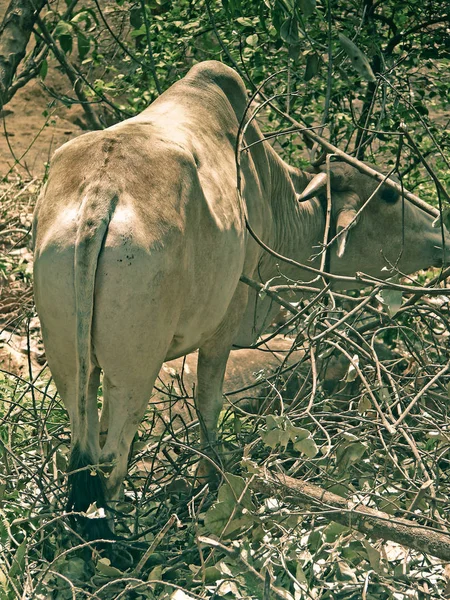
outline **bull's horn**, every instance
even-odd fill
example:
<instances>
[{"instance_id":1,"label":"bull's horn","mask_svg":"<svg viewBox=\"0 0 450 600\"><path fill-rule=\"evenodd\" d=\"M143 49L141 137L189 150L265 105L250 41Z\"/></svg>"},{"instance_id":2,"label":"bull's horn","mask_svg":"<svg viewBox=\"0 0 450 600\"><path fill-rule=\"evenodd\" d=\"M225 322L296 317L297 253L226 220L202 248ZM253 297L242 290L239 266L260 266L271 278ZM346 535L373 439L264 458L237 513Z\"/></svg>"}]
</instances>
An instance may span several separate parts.
<instances>
[{"instance_id":1,"label":"bull's horn","mask_svg":"<svg viewBox=\"0 0 450 600\"><path fill-rule=\"evenodd\" d=\"M327 175L325 172L321 172L314 177L308 184L302 193L297 195L297 200L302 202L308 200L317 194L321 190L326 186L327 180Z\"/></svg>"},{"instance_id":2,"label":"bull's horn","mask_svg":"<svg viewBox=\"0 0 450 600\"><path fill-rule=\"evenodd\" d=\"M349 231L356 223L356 218L357 212L352 209L348 209L340 212L337 218L336 227L336 233L338 236L336 241L337 243L337 255L340 259L344 254ZM346 229L343 233L339 233L345 229Z\"/></svg>"}]
</instances>

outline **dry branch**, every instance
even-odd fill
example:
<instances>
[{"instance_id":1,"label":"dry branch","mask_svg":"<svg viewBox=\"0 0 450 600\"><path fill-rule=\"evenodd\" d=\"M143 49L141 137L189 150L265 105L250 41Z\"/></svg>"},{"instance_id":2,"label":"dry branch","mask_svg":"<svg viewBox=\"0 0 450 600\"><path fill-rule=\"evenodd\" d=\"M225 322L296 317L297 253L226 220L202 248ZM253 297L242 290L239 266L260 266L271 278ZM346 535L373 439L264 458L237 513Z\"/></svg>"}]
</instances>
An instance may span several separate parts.
<instances>
[{"instance_id":1,"label":"dry branch","mask_svg":"<svg viewBox=\"0 0 450 600\"><path fill-rule=\"evenodd\" d=\"M266 495L279 497L283 502L303 506L314 506L327 509L325 517L376 539L390 540L423 553L432 555L445 561L450 561L450 534L421 526L408 519L394 517L388 514L348 500L317 486L283 475L266 472L264 477L255 478L251 485L252 489Z\"/></svg>"},{"instance_id":2,"label":"dry branch","mask_svg":"<svg viewBox=\"0 0 450 600\"><path fill-rule=\"evenodd\" d=\"M83 89L82 80L81 75L69 61L63 52L59 49L57 44L51 33L47 28L43 20L37 14L36 20L43 38L68 77L84 111L90 127L95 130L103 129L102 125L92 108L91 103L88 99Z\"/></svg>"},{"instance_id":3,"label":"dry branch","mask_svg":"<svg viewBox=\"0 0 450 600\"><path fill-rule=\"evenodd\" d=\"M9 99L9 91L13 78L20 63L25 55L26 49L32 30L34 24L39 13L43 8L47 0L11 0L0 28L0 109Z\"/></svg>"}]
</instances>

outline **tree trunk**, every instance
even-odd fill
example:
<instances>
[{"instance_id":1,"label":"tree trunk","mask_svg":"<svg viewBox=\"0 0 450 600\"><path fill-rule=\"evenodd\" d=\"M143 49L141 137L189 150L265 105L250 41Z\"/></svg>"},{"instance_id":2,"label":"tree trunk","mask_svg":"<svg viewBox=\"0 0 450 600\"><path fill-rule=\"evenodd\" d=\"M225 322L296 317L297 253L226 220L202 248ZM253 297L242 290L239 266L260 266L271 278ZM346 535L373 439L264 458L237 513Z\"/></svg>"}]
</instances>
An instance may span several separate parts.
<instances>
[{"instance_id":1,"label":"tree trunk","mask_svg":"<svg viewBox=\"0 0 450 600\"><path fill-rule=\"evenodd\" d=\"M48 0L11 0L0 28L0 109L9 99L8 93L14 76L19 65L25 55L26 49L36 18Z\"/></svg>"}]
</instances>

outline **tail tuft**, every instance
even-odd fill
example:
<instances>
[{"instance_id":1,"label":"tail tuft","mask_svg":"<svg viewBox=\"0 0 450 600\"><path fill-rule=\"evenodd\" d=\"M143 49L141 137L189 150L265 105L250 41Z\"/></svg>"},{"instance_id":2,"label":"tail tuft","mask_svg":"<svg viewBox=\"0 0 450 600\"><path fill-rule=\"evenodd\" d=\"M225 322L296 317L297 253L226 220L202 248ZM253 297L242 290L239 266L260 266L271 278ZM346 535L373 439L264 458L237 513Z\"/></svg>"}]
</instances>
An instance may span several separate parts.
<instances>
[{"instance_id":1,"label":"tail tuft","mask_svg":"<svg viewBox=\"0 0 450 600\"><path fill-rule=\"evenodd\" d=\"M107 508L104 482L102 474L97 470L94 476L89 466L95 465L95 462L87 451L81 451L78 443L72 448L70 461L68 469L69 473L68 480L68 484L69 490L66 511L85 512L91 504L95 503L98 508L102 507Z\"/></svg>"},{"instance_id":2,"label":"tail tuft","mask_svg":"<svg viewBox=\"0 0 450 600\"><path fill-rule=\"evenodd\" d=\"M68 479L68 485L69 489L66 510L77 512L86 512L91 504L96 504L97 508L107 508L104 482L102 474L98 470L94 476L90 468L95 462L87 451L81 451L78 442L73 448L71 452L71 457L68 469L69 474ZM79 524L82 530L89 540L102 539L117 539L108 523L107 517L101 518L90 518L79 516L75 521L74 525Z\"/></svg>"}]
</instances>

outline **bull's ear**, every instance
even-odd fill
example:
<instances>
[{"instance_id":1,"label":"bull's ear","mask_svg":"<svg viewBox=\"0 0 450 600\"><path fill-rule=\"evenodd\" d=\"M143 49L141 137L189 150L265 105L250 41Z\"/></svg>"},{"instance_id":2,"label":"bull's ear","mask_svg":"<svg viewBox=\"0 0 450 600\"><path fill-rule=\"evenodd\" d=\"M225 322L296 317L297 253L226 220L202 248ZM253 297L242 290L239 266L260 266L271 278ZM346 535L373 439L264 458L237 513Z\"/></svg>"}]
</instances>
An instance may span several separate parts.
<instances>
[{"instance_id":1,"label":"bull's ear","mask_svg":"<svg viewBox=\"0 0 450 600\"><path fill-rule=\"evenodd\" d=\"M338 236L336 241L337 245L337 255L340 259L344 254L350 228L356 224L357 218L356 219L357 214L356 210L352 209L344 209L338 214L336 224L336 233ZM342 230L346 229L346 231Z\"/></svg>"},{"instance_id":2,"label":"bull's ear","mask_svg":"<svg viewBox=\"0 0 450 600\"><path fill-rule=\"evenodd\" d=\"M380 196L383 201L389 204L393 204L397 202L400 197L400 194L395 190L389 187L383 185L379 193Z\"/></svg>"}]
</instances>

